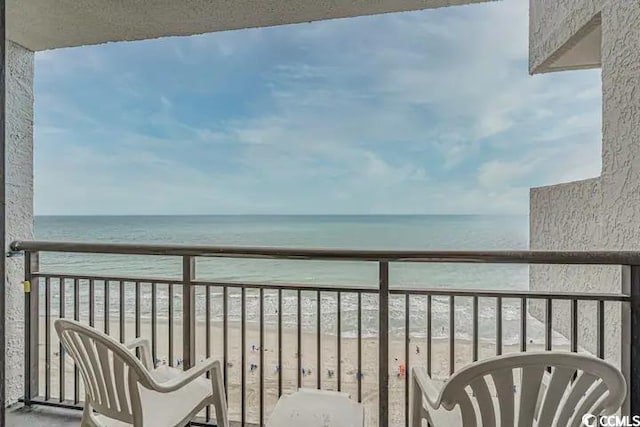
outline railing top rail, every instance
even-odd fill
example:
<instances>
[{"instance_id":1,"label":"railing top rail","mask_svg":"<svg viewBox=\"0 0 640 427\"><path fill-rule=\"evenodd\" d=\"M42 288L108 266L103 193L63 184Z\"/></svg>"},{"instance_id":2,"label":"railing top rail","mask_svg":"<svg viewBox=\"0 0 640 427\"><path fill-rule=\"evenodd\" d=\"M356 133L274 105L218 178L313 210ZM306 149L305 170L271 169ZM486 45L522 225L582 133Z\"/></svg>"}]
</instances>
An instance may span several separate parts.
<instances>
[{"instance_id":1,"label":"railing top rail","mask_svg":"<svg viewBox=\"0 0 640 427\"><path fill-rule=\"evenodd\" d=\"M640 265L640 251L496 251L380 250L319 249L263 247L221 246L163 245L120 243L95 243L44 241L31 241L17 240L10 245L13 251L30 251L113 254L215 257L244 258L333 260L352 261L386 261L452 263L511 263L534 264L583 264L606 265Z\"/></svg>"},{"instance_id":2,"label":"railing top rail","mask_svg":"<svg viewBox=\"0 0 640 427\"><path fill-rule=\"evenodd\" d=\"M421 287L414 285L404 285L400 284L389 287L390 294L430 295L446 297L450 296L515 299L543 299L566 300L595 301L628 301L632 298L628 294L579 292L547 291L514 290L498 289ZM203 286L275 290L281 289L286 290L317 291L351 293L376 293L380 290L377 286L353 284L299 283L275 282L227 281L203 279L198 279L191 282L195 286ZM183 284L182 280L174 278L146 277L107 275L95 275L71 273L49 272L34 272L32 277L50 278L54 279L58 278L132 283Z\"/></svg>"}]
</instances>

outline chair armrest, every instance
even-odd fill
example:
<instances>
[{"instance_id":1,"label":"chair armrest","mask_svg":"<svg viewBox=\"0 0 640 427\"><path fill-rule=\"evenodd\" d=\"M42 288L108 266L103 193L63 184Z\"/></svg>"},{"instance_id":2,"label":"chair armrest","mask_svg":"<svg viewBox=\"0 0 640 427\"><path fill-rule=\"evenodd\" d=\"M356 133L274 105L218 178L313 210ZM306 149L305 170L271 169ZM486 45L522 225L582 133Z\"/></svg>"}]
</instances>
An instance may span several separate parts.
<instances>
[{"instance_id":1,"label":"chair armrest","mask_svg":"<svg viewBox=\"0 0 640 427\"><path fill-rule=\"evenodd\" d=\"M412 369L412 373L413 381L415 381L422 392L424 400L428 403L431 408L436 409L440 408L440 391L434 382L426 372L426 369L417 367Z\"/></svg>"},{"instance_id":2,"label":"chair armrest","mask_svg":"<svg viewBox=\"0 0 640 427\"><path fill-rule=\"evenodd\" d=\"M139 348L141 349L140 355L140 359L143 364L147 370L151 370L155 367L155 363L153 363L152 358L149 341L143 338L136 338L123 345L130 350L133 351Z\"/></svg>"},{"instance_id":3,"label":"chair armrest","mask_svg":"<svg viewBox=\"0 0 640 427\"><path fill-rule=\"evenodd\" d=\"M210 371L212 379L220 377L219 373L221 372L221 366L219 361L213 358L209 358L199 363L186 371L182 372L179 376L164 383L159 383L155 381L153 385L154 390L163 393L167 393L175 391L181 388Z\"/></svg>"}]
</instances>

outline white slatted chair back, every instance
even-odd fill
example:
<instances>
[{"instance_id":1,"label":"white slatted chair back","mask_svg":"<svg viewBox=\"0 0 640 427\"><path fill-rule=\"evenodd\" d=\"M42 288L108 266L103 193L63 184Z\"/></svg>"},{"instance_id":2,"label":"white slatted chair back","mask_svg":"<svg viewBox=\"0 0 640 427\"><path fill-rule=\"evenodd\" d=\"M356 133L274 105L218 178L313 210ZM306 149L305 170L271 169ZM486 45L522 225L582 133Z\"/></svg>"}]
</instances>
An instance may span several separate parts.
<instances>
[{"instance_id":1,"label":"white slatted chair back","mask_svg":"<svg viewBox=\"0 0 640 427\"><path fill-rule=\"evenodd\" d=\"M468 427L484 426L553 427L580 426L584 414L613 414L619 409L626 395L626 383L622 374L615 366L589 355L566 352L534 352L500 356L471 364L457 372L444 384L439 397L439 404L448 411L459 405L463 426Z\"/></svg>"},{"instance_id":2,"label":"white slatted chair back","mask_svg":"<svg viewBox=\"0 0 640 427\"><path fill-rule=\"evenodd\" d=\"M60 319L55 321L55 327L65 350L74 360L84 381L87 403L98 412L108 417L125 423L139 425L142 415L138 388L138 384L148 388L152 388L152 380L148 371L138 358L127 348L112 338L92 328L75 322Z\"/></svg>"}]
</instances>

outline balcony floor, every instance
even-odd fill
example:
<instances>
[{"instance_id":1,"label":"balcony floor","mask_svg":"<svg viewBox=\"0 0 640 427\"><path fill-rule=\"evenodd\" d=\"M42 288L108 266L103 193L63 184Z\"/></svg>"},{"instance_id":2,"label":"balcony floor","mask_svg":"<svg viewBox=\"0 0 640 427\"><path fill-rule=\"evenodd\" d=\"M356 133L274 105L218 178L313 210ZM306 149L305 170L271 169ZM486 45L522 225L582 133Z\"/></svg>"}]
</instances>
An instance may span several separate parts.
<instances>
[{"instance_id":1,"label":"balcony floor","mask_svg":"<svg viewBox=\"0 0 640 427\"><path fill-rule=\"evenodd\" d=\"M7 409L7 426L14 427L76 427L80 426L82 412L78 411L65 409L42 407L38 407L26 408L21 405L17 405Z\"/></svg>"},{"instance_id":2,"label":"balcony floor","mask_svg":"<svg viewBox=\"0 0 640 427\"><path fill-rule=\"evenodd\" d=\"M60 408L56 408L44 406L34 406L30 408L23 407L21 403L7 408L7 416L6 425L9 427L80 427L82 411ZM232 421L230 423L230 427L241 427L240 423ZM255 424L248 423L244 424L251 427L259 427Z\"/></svg>"}]
</instances>

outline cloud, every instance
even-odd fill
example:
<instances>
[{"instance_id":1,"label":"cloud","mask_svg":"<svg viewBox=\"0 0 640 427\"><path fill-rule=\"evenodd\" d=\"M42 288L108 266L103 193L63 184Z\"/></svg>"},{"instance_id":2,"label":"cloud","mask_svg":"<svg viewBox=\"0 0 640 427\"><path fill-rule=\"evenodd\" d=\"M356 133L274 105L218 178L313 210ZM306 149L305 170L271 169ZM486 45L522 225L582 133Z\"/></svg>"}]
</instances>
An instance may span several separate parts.
<instances>
[{"instance_id":1,"label":"cloud","mask_svg":"<svg viewBox=\"0 0 640 427\"><path fill-rule=\"evenodd\" d=\"M600 168L600 82L597 70L530 77L527 72L527 1L509 0L487 4L195 36L51 51L36 55L36 212L40 214L247 213L526 213L529 187L598 175Z\"/></svg>"}]
</instances>

